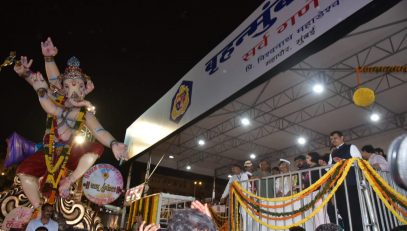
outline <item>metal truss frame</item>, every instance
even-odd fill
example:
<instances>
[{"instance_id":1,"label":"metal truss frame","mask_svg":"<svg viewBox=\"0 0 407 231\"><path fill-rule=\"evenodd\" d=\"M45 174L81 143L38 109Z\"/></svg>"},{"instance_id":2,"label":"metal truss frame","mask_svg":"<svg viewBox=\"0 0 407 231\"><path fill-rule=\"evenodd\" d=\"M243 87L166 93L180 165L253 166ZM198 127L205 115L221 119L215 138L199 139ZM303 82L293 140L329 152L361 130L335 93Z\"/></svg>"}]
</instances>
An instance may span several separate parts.
<instances>
[{"instance_id":1,"label":"metal truss frame","mask_svg":"<svg viewBox=\"0 0 407 231\"><path fill-rule=\"evenodd\" d=\"M397 129L407 130L407 111L402 113L398 114L384 118L382 122L375 125L369 124L362 124L346 130L342 131L345 137L347 137L347 141L352 141L364 138ZM306 147L294 146L288 147L280 150L263 154L258 157L258 159L271 161L275 161L281 158L288 158L308 152L320 149L327 148L328 146L321 145L318 147L304 146ZM215 176L218 177L228 174L230 169L230 165L225 165L215 170ZM330 139L326 136L324 137L316 137L313 139ZM309 141L313 142L314 140Z\"/></svg>"},{"instance_id":2,"label":"metal truss frame","mask_svg":"<svg viewBox=\"0 0 407 231\"><path fill-rule=\"evenodd\" d=\"M322 138L322 134L300 125L300 123L319 116L348 105L352 104L352 95L354 88L342 83L341 80L354 73L354 66L373 65L391 56L407 49L407 43L404 47L403 44L407 35L407 27L356 53L333 65L322 72L315 76L315 67L303 62L289 70L304 78L304 80L260 102L257 102L263 92L266 88L267 82L259 94L255 103L251 106L235 101L227 106L232 108L232 111L225 113L234 113L239 114L207 130L196 135L196 137L203 137L208 140L216 138L240 126L240 116L247 115L258 122L262 125L237 137L228 136L223 142L207 149L204 156L198 153L204 153L196 148L196 142L195 138L188 140L179 146L188 146L196 149L197 153L178 161L177 165L179 169L188 164L192 164L214 155L214 158L225 158L220 155L211 153L220 153L234 147L249 143L256 145L255 140L281 130L291 133L299 134L306 133L308 138L311 142L311 148L315 149L321 145L329 145L327 138ZM321 100L282 117L278 117L270 113L270 112L311 94L311 91L305 87L316 80L314 79L322 80L325 84L332 95L329 97ZM378 94L405 83L407 81L393 74L389 73L376 76L362 83L377 82L376 90ZM380 104L376 104L371 110L379 111L385 117L394 117L395 114ZM381 55L373 61L371 57L375 50L379 50ZM403 34L403 38L396 43L394 38ZM345 71L345 75L338 74Z\"/></svg>"}]
</instances>

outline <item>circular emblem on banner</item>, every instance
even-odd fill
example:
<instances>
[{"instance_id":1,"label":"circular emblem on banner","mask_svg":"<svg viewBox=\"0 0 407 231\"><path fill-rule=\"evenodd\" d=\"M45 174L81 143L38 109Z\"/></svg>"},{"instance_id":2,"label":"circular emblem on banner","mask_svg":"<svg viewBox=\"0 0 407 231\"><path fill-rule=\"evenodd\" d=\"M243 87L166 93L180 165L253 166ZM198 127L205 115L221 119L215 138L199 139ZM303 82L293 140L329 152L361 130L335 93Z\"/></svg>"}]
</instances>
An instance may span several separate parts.
<instances>
[{"instance_id":1,"label":"circular emblem on banner","mask_svg":"<svg viewBox=\"0 0 407 231\"><path fill-rule=\"evenodd\" d=\"M4 220L2 225L2 229L7 231L11 229L12 228L25 228L25 226L30 220L32 213L33 209L26 207L17 207L10 211L6 216Z\"/></svg>"},{"instance_id":2,"label":"circular emblem on banner","mask_svg":"<svg viewBox=\"0 0 407 231\"><path fill-rule=\"evenodd\" d=\"M114 201L121 195L123 186L123 179L121 173L116 168L109 164L97 164L88 170L84 175L82 180L84 195L92 202L99 205L103 205L108 204Z\"/></svg>"},{"instance_id":3,"label":"circular emblem on banner","mask_svg":"<svg viewBox=\"0 0 407 231\"><path fill-rule=\"evenodd\" d=\"M178 123L186 112L191 104L192 92L192 88L193 82L191 81L183 81L179 87L177 91L172 100L171 109L170 119L175 122Z\"/></svg>"}]
</instances>

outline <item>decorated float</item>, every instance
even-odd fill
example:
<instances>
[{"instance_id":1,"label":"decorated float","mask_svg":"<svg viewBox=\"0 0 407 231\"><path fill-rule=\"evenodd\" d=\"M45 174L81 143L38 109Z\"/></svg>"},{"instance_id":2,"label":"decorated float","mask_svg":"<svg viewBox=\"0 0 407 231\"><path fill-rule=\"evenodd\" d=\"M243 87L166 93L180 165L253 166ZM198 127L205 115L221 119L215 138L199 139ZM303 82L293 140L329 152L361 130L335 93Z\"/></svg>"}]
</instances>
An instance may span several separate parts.
<instances>
[{"instance_id":1,"label":"decorated float","mask_svg":"<svg viewBox=\"0 0 407 231\"><path fill-rule=\"evenodd\" d=\"M25 139L16 132L9 137L7 144L8 151L5 162L5 167L16 165L16 175L12 189L2 192L0 199L1 207L1 214L6 220L6 230L15 226L22 226L21 222L12 222L8 218L10 214L21 214L20 210L14 212L22 207L31 208L30 220L39 216L41 206L46 203L54 205L56 211L69 225L90 230L100 230L102 226L97 213L88 206L82 203L81 196L83 191L88 200L98 205L103 205L113 202L122 194L123 180L120 172L111 165L105 164L93 166L95 162L102 154L105 147L111 148L116 160L127 160L127 146L119 142L100 124L95 115L95 107L88 101L84 99L86 95L93 91L94 87L90 77L84 73L80 67L80 61L75 56L69 59L64 72L60 73L54 59L58 51L49 37L45 42L41 43L41 47L44 58L47 79L45 79L40 72L30 70L33 61L24 56L18 59L15 52L11 52L9 57L1 64L2 68L13 65L16 73L33 87L37 94L40 105L47 114L44 137L42 142L36 143Z\"/></svg>"}]
</instances>

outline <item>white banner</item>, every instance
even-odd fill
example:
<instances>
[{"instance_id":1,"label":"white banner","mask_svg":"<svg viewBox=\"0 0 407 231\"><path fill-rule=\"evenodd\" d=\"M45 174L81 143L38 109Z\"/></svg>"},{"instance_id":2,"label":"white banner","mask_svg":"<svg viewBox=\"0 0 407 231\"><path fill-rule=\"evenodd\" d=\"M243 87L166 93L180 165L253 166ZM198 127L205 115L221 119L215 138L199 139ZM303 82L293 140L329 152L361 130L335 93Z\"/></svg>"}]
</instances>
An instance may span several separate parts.
<instances>
[{"instance_id":1,"label":"white banner","mask_svg":"<svg viewBox=\"0 0 407 231\"><path fill-rule=\"evenodd\" d=\"M372 1L369 0L270 0L265 2L222 42L189 71L176 85L142 115L127 129L125 142L129 147L130 157L140 153L184 125L212 108L255 80L336 25Z\"/></svg>"}]
</instances>

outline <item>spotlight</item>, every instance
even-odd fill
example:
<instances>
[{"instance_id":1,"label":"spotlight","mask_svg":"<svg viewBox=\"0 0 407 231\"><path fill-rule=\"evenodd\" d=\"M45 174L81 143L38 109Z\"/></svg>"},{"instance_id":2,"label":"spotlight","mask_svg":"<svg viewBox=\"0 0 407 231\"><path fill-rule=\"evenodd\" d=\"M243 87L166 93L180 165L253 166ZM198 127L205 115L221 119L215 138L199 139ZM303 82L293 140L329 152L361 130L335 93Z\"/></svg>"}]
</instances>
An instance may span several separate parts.
<instances>
[{"instance_id":1,"label":"spotlight","mask_svg":"<svg viewBox=\"0 0 407 231\"><path fill-rule=\"evenodd\" d=\"M232 176L233 175L228 175L228 178L231 178Z\"/></svg>"},{"instance_id":2,"label":"spotlight","mask_svg":"<svg viewBox=\"0 0 407 231\"><path fill-rule=\"evenodd\" d=\"M202 146L206 143L205 142L203 139L199 139L201 140L198 140L198 143L201 147Z\"/></svg>"},{"instance_id":3,"label":"spotlight","mask_svg":"<svg viewBox=\"0 0 407 231\"><path fill-rule=\"evenodd\" d=\"M190 170L191 168L190 164L189 166L188 164L186 167L187 170Z\"/></svg>"},{"instance_id":4,"label":"spotlight","mask_svg":"<svg viewBox=\"0 0 407 231\"><path fill-rule=\"evenodd\" d=\"M4 176L5 174L5 172L1 172L1 175Z\"/></svg>"},{"instance_id":5,"label":"spotlight","mask_svg":"<svg viewBox=\"0 0 407 231\"><path fill-rule=\"evenodd\" d=\"M370 116L370 120L373 122L378 122L380 119L380 115L376 113L372 113Z\"/></svg>"},{"instance_id":6,"label":"spotlight","mask_svg":"<svg viewBox=\"0 0 407 231\"><path fill-rule=\"evenodd\" d=\"M250 154L250 159L255 159L256 157L257 156L253 153Z\"/></svg>"},{"instance_id":7,"label":"spotlight","mask_svg":"<svg viewBox=\"0 0 407 231\"><path fill-rule=\"evenodd\" d=\"M75 138L75 142L78 144L83 144L85 141L85 137L82 135L77 135Z\"/></svg>"},{"instance_id":8,"label":"spotlight","mask_svg":"<svg viewBox=\"0 0 407 231\"><path fill-rule=\"evenodd\" d=\"M303 137L299 137L297 140L298 144L303 145L308 141Z\"/></svg>"},{"instance_id":9,"label":"spotlight","mask_svg":"<svg viewBox=\"0 0 407 231\"><path fill-rule=\"evenodd\" d=\"M173 155L169 155L170 160L171 159L174 159L174 156Z\"/></svg>"},{"instance_id":10,"label":"spotlight","mask_svg":"<svg viewBox=\"0 0 407 231\"><path fill-rule=\"evenodd\" d=\"M250 120L247 118L242 118L241 121L242 125L246 126L250 125Z\"/></svg>"},{"instance_id":11,"label":"spotlight","mask_svg":"<svg viewBox=\"0 0 407 231\"><path fill-rule=\"evenodd\" d=\"M318 94L322 93L324 91L324 87L323 85L318 83L319 84L315 84L313 87L313 91Z\"/></svg>"}]
</instances>

